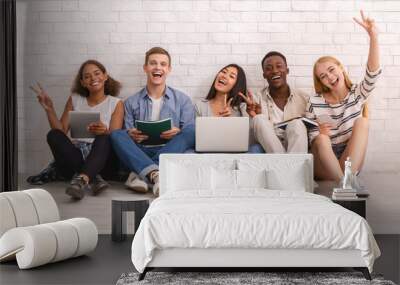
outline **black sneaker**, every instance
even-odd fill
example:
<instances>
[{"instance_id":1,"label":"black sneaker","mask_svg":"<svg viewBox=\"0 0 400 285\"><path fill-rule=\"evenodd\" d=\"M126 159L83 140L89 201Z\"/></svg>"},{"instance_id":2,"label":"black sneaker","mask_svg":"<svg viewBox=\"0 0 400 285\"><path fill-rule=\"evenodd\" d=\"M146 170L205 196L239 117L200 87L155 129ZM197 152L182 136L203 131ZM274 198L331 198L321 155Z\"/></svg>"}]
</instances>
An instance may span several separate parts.
<instances>
[{"instance_id":1,"label":"black sneaker","mask_svg":"<svg viewBox=\"0 0 400 285\"><path fill-rule=\"evenodd\" d=\"M55 162L51 162L49 165L38 174L37 175L29 176L26 180L29 184L34 185L42 185L46 183L59 180L59 176L57 172Z\"/></svg>"},{"instance_id":2,"label":"black sneaker","mask_svg":"<svg viewBox=\"0 0 400 285\"><path fill-rule=\"evenodd\" d=\"M84 197L85 193L85 192L89 186L86 182L82 176L74 175L74 176L71 181L69 186L68 186L66 190L66 194L77 200L81 200Z\"/></svg>"},{"instance_id":3,"label":"black sneaker","mask_svg":"<svg viewBox=\"0 0 400 285\"><path fill-rule=\"evenodd\" d=\"M96 175L93 181L91 188L93 195L97 195L104 190L109 187L109 185L100 175Z\"/></svg>"}]
</instances>

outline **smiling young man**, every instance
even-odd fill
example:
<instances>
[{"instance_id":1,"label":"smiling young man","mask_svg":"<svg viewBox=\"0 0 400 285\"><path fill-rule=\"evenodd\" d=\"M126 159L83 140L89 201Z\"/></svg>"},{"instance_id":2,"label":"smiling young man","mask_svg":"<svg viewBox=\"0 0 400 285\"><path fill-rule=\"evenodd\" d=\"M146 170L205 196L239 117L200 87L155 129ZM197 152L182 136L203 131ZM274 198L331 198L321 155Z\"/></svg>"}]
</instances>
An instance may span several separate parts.
<instances>
[{"instance_id":1,"label":"smiling young man","mask_svg":"<svg viewBox=\"0 0 400 285\"><path fill-rule=\"evenodd\" d=\"M163 153L182 153L190 148L194 148L194 108L190 98L180 91L166 85L166 81L167 77L171 71L171 58L168 52L164 49L160 47L154 47L146 52L145 61L143 69L147 77L146 87L125 101L125 130L116 131L111 134L112 143L116 153L123 163L131 172L126 184L130 188L137 191L144 192L148 191L148 187L146 181L153 184L153 191L157 196L158 192L158 171L159 155ZM147 121L156 121L161 120L171 118L173 127L169 130L161 133L160 137L168 141L164 146L147 146L142 144L148 137L143 133L134 127L136 120Z\"/></svg>"},{"instance_id":2,"label":"smiling young man","mask_svg":"<svg viewBox=\"0 0 400 285\"><path fill-rule=\"evenodd\" d=\"M305 126L301 120L294 120L289 123L285 130L278 128L274 128L274 124L300 116L304 116L306 111L306 106L308 99L308 95L302 91L290 87L287 82L287 76L289 73L285 56L279 52L271 51L262 60L263 77L267 80L268 86L261 90L258 96L261 100L261 114L256 115L253 120L255 138L262 146L267 153L307 153L308 147L307 131Z\"/></svg>"}]
</instances>

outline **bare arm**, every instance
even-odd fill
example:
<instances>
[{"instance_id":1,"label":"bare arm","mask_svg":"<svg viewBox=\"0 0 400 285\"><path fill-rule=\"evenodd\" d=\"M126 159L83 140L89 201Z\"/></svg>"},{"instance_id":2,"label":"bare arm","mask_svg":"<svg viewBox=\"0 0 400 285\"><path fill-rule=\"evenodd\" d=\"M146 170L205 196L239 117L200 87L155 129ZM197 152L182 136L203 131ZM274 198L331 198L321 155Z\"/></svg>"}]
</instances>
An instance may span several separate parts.
<instances>
[{"instance_id":1,"label":"bare arm","mask_svg":"<svg viewBox=\"0 0 400 285\"><path fill-rule=\"evenodd\" d=\"M121 129L123 124L124 112L124 107L122 101L119 101L116 106L110 120L109 128L106 127L108 126L101 121L90 123L88 126L88 130L94 134L97 135L102 135L111 133L111 131L119 129Z\"/></svg>"},{"instance_id":2,"label":"bare arm","mask_svg":"<svg viewBox=\"0 0 400 285\"><path fill-rule=\"evenodd\" d=\"M61 125L61 129L66 135L69 130L70 127L69 122L69 111L72 111L73 109L72 100L71 96L70 96L67 101L62 115L60 121L59 121Z\"/></svg>"},{"instance_id":3,"label":"bare arm","mask_svg":"<svg viewBox=\"0 0 400 285\"><path fill-rule=\"evenodd\" d=\"M361 15L361 20L357 19L358 18L353 18L355 22L356 22L365 29L369 36L370 40L369 46L369 50L367 66L369 71L373 72L379 69L380 68L379 55L378 33L376 25L374 20L370 18L365 16L363 11L362 10L360 11Z\"/></svg>"},{"instance_id":4,"label":"bare arm","mask_svg":"<svg viewBox=\"0 0 400 285\"><path fill-rule=\"evenodd\" d=\"M46 110L46 113L51 130L52 129L58 129L64 131L61 123L58 118L56 113L54 109L53 108L49 110Z\"/></svg>"},{"instance_id":5,"label":"bare arm","mask_svg":"<svg viewBox=\"0 0 400 285\"><path fill-rule=\"evenodd\" d=\"M121 129L123 125L124 115L124 106L122 101L119 101L113 113L110 121L109 132L113 131L114 130Z\"/></svg>"},{"instance_id":6,"label":"bare arm","mask_svg":"<svg viewBox=\"0 0 400 285\"><path fill-rule=\"evenodd\" d=\"M52 129L57 129L61 130L65 133L69 130L69 125L68 112L72 109L72 105L71 96L68 100L64 109L64 112L61 118L61 121L59 120L55 111L53 103L51 98L39 83L37 83L37 86L30 86L30 89L36 93L38 101L45 111L48 119L49 124Z\"/></svg>"}]
</instances>

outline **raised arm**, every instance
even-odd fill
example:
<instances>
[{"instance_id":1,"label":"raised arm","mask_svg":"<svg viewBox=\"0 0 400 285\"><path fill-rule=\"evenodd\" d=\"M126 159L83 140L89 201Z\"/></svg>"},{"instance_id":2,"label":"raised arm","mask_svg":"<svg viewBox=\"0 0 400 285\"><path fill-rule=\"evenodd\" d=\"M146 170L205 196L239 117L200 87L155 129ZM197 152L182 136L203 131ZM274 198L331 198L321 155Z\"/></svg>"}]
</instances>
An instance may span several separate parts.
<instances>
[{"instance_id":1,"label":"raised arm","mask_svg":"<svg viewBox=\"0 0 400 285\"><path fill-rule=\"evenodd\" d=\"M65 106L63 114L60 121L55 111L53 103L51 98L40 84L41 83L37 83L37 86L30 86L31 90L33 90L36 94L39 102L45 111L48 118L49 125L53 129L61 129L65 134L68 130L69 126L68 112L72 109L72 105L71 96L68 100Z\"/></svg>"},{"instance_id":2,"label":"raised arm","mask_svg":"<svg viewBox=\"0 0 400 285\"><path fill-rule=\"evenodd\" d=\"M244 101L246 104L246 110L250 118L252 118L258 114L261 114L262 112L261 104L256 102L253 95L249 90L247 96L240 92L239 91L238 96L242 97Z\"/></svg>"},{"instance_id":3,"label":"raised arm","mask_svg":"<svg viewBox=\"0 0 400 285\"><path fill-rule=\"evenodd\" d=\"M374 20L370 18L365 16L363 11L361 10L360 12L361 16L361 20L358 19L354 17L354 21L364 28L368 34L370 39L368 59L367 66L369 71L373 72L378 70L380 68L379 55L378 32L376 25Z\"/></svg>"}]
</instances>

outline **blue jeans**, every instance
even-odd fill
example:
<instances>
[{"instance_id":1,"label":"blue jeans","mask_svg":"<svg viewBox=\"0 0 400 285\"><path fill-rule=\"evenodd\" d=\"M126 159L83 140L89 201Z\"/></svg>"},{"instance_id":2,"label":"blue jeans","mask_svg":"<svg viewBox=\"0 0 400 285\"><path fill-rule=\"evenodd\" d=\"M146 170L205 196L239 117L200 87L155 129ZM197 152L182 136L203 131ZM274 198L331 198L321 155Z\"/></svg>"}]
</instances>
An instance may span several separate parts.
<instances>
[{"instance_id":1,"label":"blue jeans","mask_svg":"<svg viewBox=\"0 0 400 285\"><path fill-rule=\"evenodd\" d=\"M114 150L118 157L128 170L136 172L142 179L148 181L146 176L151 172L158 169L159 159L160 154L165 153L183 153L188 149L194 147L195 140L194 133L194 126L190 125L183 129L164 146L152 147L146 147L137 143L128 135L127 130L116 130L111 133L111 140Z\"/></svg>"},{"instance_id":2,"label":"blue jeans","mask_svg":"<svg viewBox=\"0 0 400 285\"><path fill-rule=\"evenodd\" d=\"M265 153L265 151L261 145L257 143L255 144L253 144L249 146L248 154L249 153Z\"/></svg>"}]
</instances>

